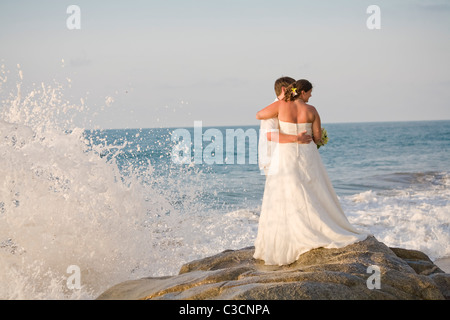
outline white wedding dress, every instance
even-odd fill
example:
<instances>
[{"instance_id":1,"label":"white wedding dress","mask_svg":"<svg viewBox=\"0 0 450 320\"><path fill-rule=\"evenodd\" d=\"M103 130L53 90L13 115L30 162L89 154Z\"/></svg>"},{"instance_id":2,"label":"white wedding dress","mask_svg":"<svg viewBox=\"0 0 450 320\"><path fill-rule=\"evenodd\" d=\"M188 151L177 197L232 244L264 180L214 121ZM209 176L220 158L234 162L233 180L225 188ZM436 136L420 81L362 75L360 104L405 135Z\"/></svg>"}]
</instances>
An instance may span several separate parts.
<instances>
[{"instance_id":1,"label":"white wedding dress","mask_svg":"<svg viewBox=\"0 0 450 320\"><path fill-rule=\"evenodd\" d=\"M342 209L321 159L315 142L308 144L286 143L277 144L273 153L272 159L266 181L255 247L254 258L263 260L268 265L285 265L296 261L301 254L318 247L331 248L339 248L365 239L367 235L356 230L349 222ZM279 121L280 132L287 134L297 134L306 130L311 135L311 123L292 123Z\"/></svg>"}]
</instances>

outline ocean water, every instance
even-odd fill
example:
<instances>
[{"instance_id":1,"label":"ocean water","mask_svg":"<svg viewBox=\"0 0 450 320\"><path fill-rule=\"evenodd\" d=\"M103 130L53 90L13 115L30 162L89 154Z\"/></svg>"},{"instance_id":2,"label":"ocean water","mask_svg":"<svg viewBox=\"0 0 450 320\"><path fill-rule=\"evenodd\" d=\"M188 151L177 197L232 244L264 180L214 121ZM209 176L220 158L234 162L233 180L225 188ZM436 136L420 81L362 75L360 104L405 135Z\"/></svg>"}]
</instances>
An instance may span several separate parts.
<instances>
[{"instance_id":1,"label":"ocean water","mask_svg":"<svg viewBox=\"0 0 450 320\"><path fill-rule=\"evenodd\" d=\"M3 100L0 110L0 299L93 299L109 287L122 281L144 277L174 275L185 262L228 250L254 245L265 180L255 161L255 140L259 127L174 128L103 130L88 130L73 125L72 116L84 110L65 102L59 88L43 87L26 92L22 91ZM351 223L391 246L421 250L434 259L450 256L450 121L425 121L421 122L347 123L325 123L330 142L320 149L321 156L344 209ZM226 139L230 133L249 135L244 139ZM190 134L192 149L187 135L181 141L176 134ZM179 163L182 154L185 163Z\"/></svg>"}]
</instances>

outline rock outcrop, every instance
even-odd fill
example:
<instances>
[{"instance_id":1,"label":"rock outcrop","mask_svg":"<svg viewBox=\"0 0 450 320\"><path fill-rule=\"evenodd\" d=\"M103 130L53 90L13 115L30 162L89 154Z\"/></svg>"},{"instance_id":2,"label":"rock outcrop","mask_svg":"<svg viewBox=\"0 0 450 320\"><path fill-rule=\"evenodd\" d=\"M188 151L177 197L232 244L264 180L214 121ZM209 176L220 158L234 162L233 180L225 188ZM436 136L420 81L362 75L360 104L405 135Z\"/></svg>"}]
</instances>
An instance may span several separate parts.
<instances>
[{"instance_id":1,"label":"rock outcrop","mask_svg":"<svg viewBox=\"0 0 450 320\"><path fill-rule=\"evenodd\" d=\"M390 248L373 237L369 237L365 240L339 249L330 249L318 248L305 253L295 262L286 266L266 266L262 261L253 259L254 248L250 247L238 250L227 250L217 255L194 261L183 265L178 275L163 277L152 277L124 282L109 289L99 296L98 299L234 299L242 300L323 299L420 299L437 300L450 298L450 274L444 273L423 252L398 248Z\"/></svg>"}]
</instances>

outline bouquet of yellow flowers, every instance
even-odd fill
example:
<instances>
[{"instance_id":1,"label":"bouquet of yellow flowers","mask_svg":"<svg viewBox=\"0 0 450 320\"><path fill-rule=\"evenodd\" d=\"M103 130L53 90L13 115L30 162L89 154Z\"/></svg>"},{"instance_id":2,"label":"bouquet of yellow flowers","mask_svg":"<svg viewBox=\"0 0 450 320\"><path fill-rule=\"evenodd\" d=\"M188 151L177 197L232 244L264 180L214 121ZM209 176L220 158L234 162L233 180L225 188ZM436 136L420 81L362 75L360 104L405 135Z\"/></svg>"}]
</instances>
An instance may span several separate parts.
<instances>
[{"instance_id":1,"label":"bouquet of yellow flowers","mask_svg":"<svg viewBox=\"0 0 450 320\"><path fill-rule=\"evenodd\" d=\"M322 130L321 144L317 144L317 149L321 148L319 147L326 145L328 141L328 137L327 132L325 128L321 128Z\"/></svg>"}]
</instances>

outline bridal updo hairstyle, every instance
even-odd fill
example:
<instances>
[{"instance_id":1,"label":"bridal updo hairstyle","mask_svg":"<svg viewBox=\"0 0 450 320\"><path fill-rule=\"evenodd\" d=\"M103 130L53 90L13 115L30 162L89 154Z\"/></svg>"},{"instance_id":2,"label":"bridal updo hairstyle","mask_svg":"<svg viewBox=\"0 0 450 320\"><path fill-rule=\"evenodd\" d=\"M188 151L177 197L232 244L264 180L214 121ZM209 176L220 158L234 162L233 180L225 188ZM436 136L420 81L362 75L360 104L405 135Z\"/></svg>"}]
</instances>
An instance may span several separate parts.
<instances>
[{"instance_id":1,"label":"bridal updo hairstyle","mask_svg":"<svg viewBox=\"0 0 450 320\"><path fill-rule=\"evenodd\" d=\"M312 84L307 80L305 79L300 79L302 80L298 80L287 87L285 92L285 96L284 100L287 101L293 101L299 99L302 91L307 92L313 88Z\"/></svg>"}]
</instances>

